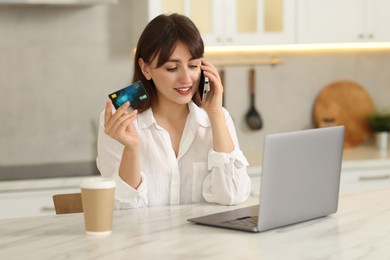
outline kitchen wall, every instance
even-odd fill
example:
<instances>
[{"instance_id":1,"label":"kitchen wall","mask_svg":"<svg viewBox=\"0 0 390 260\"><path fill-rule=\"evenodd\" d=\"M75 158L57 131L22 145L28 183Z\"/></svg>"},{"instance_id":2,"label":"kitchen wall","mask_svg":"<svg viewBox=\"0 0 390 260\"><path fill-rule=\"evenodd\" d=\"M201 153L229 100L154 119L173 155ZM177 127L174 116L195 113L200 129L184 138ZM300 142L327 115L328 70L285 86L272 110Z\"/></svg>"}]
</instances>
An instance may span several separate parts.
<instances>
[{"instance_id":1,"label":"kitchen wall","mask_svg":"<svg viewBox=\"0 0 390 260\"><path fill-rule=\"evenodd\" d=\"M37 6L20 6L0 5L0 161L0 165L37 164L52 162L91 161L96 157L96 134L99 115L103 108L108 93L126 85L131 80L132 66L132 50L146 22L146 5L137 5L137 1L120 1L118 5L102 5L81 7ZM253 132L246 127L244 117L249 107L248 80L248 70L250 66L225 67L226 83L226 98L225 103L235 121L242 149L247 153L258 152L262 149L262 138L268 133L303 129L313 127L311 113L314 100L320 89L335 80L347 79L356 81L367 89L378 107L389 106L390 94L390 51L319 53L310 52L272 54L282 59L283 63L274 67L266 66L256 66L257 80L257 90L256 105L264 120L264 129ZM270 54L263 54L258 58L268 58Z\"/></svg>"},{"instance_id":2,"label":"kitchen wall","mask_svg":"<svg viewBox=\"0 0 390 260\"><path fill-rule=\"evenodd\" d=\"M85 161L92 160L96 155L96 130L100 112L104 107L107 94L125 85L130 81L132 48L137 39L133 28L142 27L145 22L136 22L136 16L131 15L135 9L133 1L122 1L120 5L72 6L52 6L24 5L18 6L0 5L0 89L1 93L0 112L1 125L0 132L0 165L29 164L53 162Z\"/></svg>"}]
</instances>

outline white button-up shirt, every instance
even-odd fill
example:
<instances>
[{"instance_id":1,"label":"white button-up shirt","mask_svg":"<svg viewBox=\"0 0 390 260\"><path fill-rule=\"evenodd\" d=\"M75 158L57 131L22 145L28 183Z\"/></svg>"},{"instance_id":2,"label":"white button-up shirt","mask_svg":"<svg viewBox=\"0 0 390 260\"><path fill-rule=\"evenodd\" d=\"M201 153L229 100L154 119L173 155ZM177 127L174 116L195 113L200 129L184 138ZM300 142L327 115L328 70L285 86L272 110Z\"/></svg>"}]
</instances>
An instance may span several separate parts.
<instances>
[{"instance_id":1,"label":"white button-up shirt","mask_svg":"<svg viewBox=\"0 0 390 260\"><path fill-rule=\"evenodd\" d=\"M239 146L233 120L227 111L223 109L226 122L235 146L234 150L230 153L220 153L213 151L212 132L210 122L206 112L191 101L189 107L189 113L182 136L177 157L174 152L168 132L157 124L151 109L139 114L134 123L137 130L141 145L140 150L141 156L141 173L142 181L139 187L135 189L125 183L119 176L119 167L124 146L104 133L104 110L101 114L98 139L98 149L97 166L102 176L115 178L117 184L115 196L115 208L129 208L193 203L207 201L227 205L235 204L245 201L249 196L251 184L246 169L248 163Z\"/></svg>"}]
</instances>

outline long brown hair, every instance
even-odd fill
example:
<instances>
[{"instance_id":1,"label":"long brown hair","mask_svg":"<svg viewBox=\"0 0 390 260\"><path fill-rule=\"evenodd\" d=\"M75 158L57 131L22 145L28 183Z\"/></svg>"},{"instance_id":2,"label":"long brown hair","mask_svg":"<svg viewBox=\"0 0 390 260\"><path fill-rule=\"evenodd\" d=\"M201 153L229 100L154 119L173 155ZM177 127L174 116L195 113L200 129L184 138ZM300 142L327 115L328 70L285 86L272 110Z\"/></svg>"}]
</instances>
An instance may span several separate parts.
<instances>
[{"instance_id":1,"label":"long brown hair","mask_svg":"<svg viewBox=\"0 0 390 260\"><path fill-rule=\"evenodd\" d=\"M133 82L139 80L143 83L150 98L145 101L140 103L137 109L141 112L151 107L152 103L156 100L156 89L153 80L147 80L143 74L137 60L142 58L146 64L151 64L154 59L158 56L157 64L156 67L158 68L168 61L179 41L183 43L188 47L193 60L204 56L204 43L198 30L194 23L186 16L175 13L174 14L168 15L163 14L156 17L148 23L140 37L137 46L134 61L134 69ZM200 96L196 93L192 99L199 107L200 103Z\"/></svg>"}]
</instances>

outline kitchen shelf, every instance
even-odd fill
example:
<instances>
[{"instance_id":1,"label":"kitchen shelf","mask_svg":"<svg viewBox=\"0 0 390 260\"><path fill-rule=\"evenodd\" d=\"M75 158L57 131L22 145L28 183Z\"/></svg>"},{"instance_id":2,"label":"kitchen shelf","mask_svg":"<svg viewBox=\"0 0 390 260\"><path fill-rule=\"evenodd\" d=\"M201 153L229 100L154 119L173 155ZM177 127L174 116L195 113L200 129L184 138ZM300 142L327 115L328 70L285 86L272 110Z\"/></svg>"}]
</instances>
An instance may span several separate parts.
<instances>
[{"instance_id":1,"label":"kitchen shelf","mask_svg":"<svg viewBox=\"0 0 390 260\"><path fill-rule=\"evenodd\" d=\"M251 66L258 65L275 66L281 64L282 60L278 58L274 57L272 57L268 59L256 59L250 58L252 59L247 58L235 59L218 59L214 58L210 58L210 61L212 61L214 65L221 66L244 66L253 65Z\"/></svg>"}]
</instances>

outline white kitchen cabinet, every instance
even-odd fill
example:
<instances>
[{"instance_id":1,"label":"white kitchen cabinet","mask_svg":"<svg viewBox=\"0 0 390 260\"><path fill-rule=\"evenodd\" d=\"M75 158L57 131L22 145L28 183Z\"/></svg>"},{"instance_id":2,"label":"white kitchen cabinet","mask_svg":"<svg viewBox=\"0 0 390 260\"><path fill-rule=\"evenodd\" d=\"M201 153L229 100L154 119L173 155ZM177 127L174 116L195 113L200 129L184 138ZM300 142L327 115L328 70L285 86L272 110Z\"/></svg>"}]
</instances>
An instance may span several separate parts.
<instances>
[{"instance_id":1,"label":"white kitchen cabinet","mask_svg":"<svg viewBox=\"0 0 390 260\"><path fill-rule=\"evenodd\" d=\"M191 18L199 29L206 45L241 45L270 44L286 44L295 42L295 1L287 0L149 0L148 3L149 20L162 13L171 13L175 12L183 14Z\"/></svg>"},{"instance_id":2,"label":"white kitchen cabinet","mask_svg":"<svg viewBox=\"0 0 390 260\"><path fill-rule=\"evenodd\" d=\"M251 166L247 168L247 172L251 180L251 191L250 196L254 197L258 197L260 194L261 176L261 166Z\"/></svg>"},{"instance_id":3,"label":"white kitchen cabinet","mask_svg":"<svg viewBox=\"0 0 390 260\"><path fill-rule=\"evenodd\" d=\"M342 193L355 192L367 190L381 189L390 188L390 159L375 159L373 160L363 160L343 161L340 182L340 192ZM256 197L260 195L261 171L261 166L250 166L247 170L248 174L251 179L251 196Z\"/></svg>"},{"instance_id":4,"label":"white kitchen cabinet","mask_svg":"<svg viewBox=\"0 0 390 260\"><path fill-rule=\"evenodd\" d=\"M10 218L29 217L51 215L56 215L55 211L52 196L56 194L69 193L73 193L80 192L79 188L73 187L75 188L50 189L23 191L0 192L0 209L1 207L0 219Z\"/></svg>"},{"instance_id":5,"label":"white kitchen cabinet","mask_svg":"<svg viewBox=\"0 0 390 260\"><path fill-rule=\"evenodd\" d=\"M51 215L56 215L52 196L56 194L80 193L80 184L83 179L97 177L95 176L81 176L79 177L53 178L43 179L31 179L12 181L0 181L0 219L11 218L40 216Z\"/></svg>"},{"instance_id":6,"label":"white kitchen cabinet","mask_svg":"<svg viewBox=\"0 0 390 260\"><path fill-rule=\"evenodd\" d=\"M364 161L348 161L343 163L341 178L341 184L340 188L341 192L348 192L368 190L377 189L390 188L390 160L366 160Z\"/></svg>"},{"instance_id":7,"label":"white kitchen cabinet","mask_svg":"<svg viewBox=\"0 0 390 260\"><path fill-rule=\"evenodd\" d=\"M366 171L368 170L356 171L344 172L341 176L341 184L340 188L341 192L350 192L368 190L379 189L390 188L390 169L384 169L382 170L376 170Z\"/></svg>"},{"instance_id":8,"label":"white kitchen cabinet","mask_svg":"<svg viewBox=\"0 0 390 260\"><path fill-rule=\"evenodd\" d=\"M390 16L387 14L390 9L390 1L386 0L345 0L341 1L337 0L297 0L297 17L298 43L328 43L332 42L336 43L345 42L378 42L390 40L390 30L387 28L390 23Z\"/></svg>"}]
</instances>

